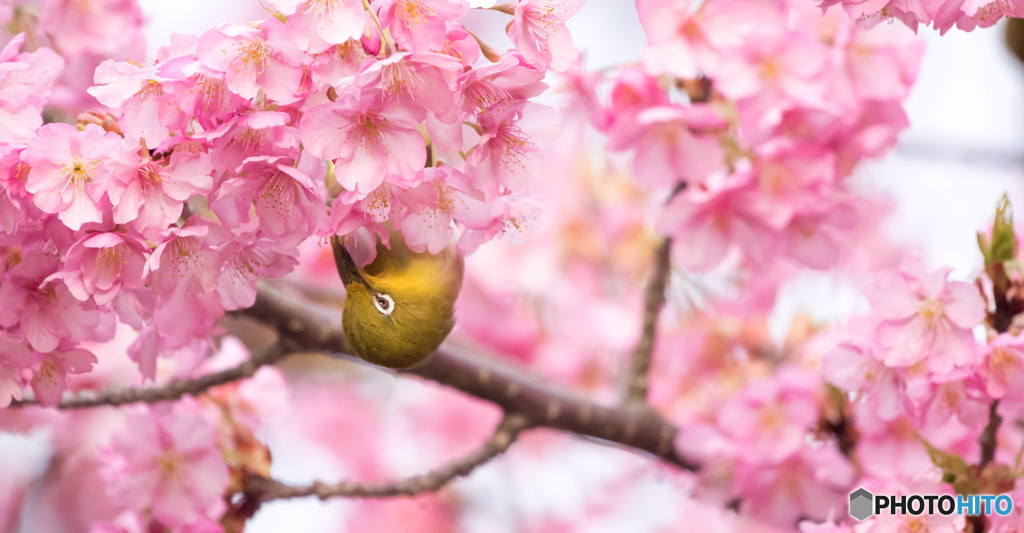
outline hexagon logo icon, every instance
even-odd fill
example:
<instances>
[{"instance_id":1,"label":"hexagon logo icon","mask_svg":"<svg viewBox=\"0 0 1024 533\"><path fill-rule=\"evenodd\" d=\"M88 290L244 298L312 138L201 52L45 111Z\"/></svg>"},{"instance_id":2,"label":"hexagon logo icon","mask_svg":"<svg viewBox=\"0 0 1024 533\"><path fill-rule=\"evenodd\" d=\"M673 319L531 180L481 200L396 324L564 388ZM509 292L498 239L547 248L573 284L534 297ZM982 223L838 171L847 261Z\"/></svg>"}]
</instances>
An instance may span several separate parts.
<instances>
[{"instance_id":1,"label":"hexagon logo icon","mask_svg":"<svg viewBox=\"0 0 1024 533\"><path fill-rule=\"evenodd\" d=\"M849 515L861 522L862 521L873 515L873 494L863 488L860 488L850 494L849 505Z\"/></svg>"}]
</instances>

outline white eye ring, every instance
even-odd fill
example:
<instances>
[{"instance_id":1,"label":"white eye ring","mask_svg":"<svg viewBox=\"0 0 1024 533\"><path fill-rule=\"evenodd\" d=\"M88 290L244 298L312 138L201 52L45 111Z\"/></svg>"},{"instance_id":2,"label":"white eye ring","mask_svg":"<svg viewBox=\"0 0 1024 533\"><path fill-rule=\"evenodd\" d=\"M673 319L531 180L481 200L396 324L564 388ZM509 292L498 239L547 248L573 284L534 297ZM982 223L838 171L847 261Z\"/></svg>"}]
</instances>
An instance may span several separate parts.
<instances>
[{"instance_id":1,"label":"white eye ring","mask_svg":"<svg viewBox=\"0 0 1024 533\"><path fill-rule=\"evenodd\" d=\"M378 293L373 296L373 301L374 305L379 312L386 316L390 316L394 309L394 301L391 296L383 293Z\"/></svg>"}]
</instances>

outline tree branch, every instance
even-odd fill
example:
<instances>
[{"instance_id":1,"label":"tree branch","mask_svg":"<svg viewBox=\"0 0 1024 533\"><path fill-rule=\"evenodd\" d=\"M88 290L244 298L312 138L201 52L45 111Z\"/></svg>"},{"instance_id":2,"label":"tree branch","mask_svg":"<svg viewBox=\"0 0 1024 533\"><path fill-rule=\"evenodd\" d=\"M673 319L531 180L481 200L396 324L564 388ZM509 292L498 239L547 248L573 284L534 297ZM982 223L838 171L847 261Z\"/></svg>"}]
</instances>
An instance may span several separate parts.
<instances>
[{"instance_id":1,"label":"tree branch","mask_svg":"<svg viewBox=\"0 0 1024 533\"><path fill-rule=\"evenodd\" d=\"M982 433L979 437L979 443L981 447L981 452L979 464L979 470L983 470L986 466L994 460L997 442L996 438L998 429L1001 424L1002 419L998 412L999 401L997 398L989 405L988 422Z\"/></svg>"},{"instance_id":2,"label":"tree branch","mask_svg":"<svg viewBox=\"0 0 1024 533\"><path fill-rule=\"evenodd\" d=\"M82 391L64 398L56 407L63 409L75 409L102 406L116 406L134 403L155 403L179 399L185 395L198 395L213 387L240 380L251 376L262 366L275 363L293 352L280 344L276 343L263 351L256 354L238 366L186 380L174 380L160 386L114 389L102 392ZM22 400L12 402L10 407L20 407L40 404L36 398L27 398Z\"/></svg>"},{"instance_id":3,"label":"tree branch","mask_svg":"<svg viewBox=\"0 0 1024 533\"><path fill-rule=\"evenodd\" d=\"M671 238L664 237L655 252L652 272L646 287L641 334L633 353L623 402L641 403L646 401L649 382L648 377L660 314L666 300L665 293L668 284L670 265Z\"/></svg>"},{"instance_id":4,"label":"tree branch","mask_svg":"<svg viewBox=\"0 0 1024 533\"><path fill-rule=\"evenodd\" d=\"M273 479L254 474L247 477L241 507L254 509L263 503L272 500L315 496L322 500L334 497L380 498L417 495L438 490L457 477L468 475L475 469L505 452L528 425L527 419L520 415L506 415L483 446L469 455L427 473L388 483L360 483L352 482L326 483L318 481L308 485L289 485Z\"/></svg>"},{"instance_id":5,"label":"tree branch","mask_svg":"<svg viewBox=\"0 0 1024 533\"><path fill-rule=\"evenodd\" d=\"M494 359L445 343L441 349L421 363L402 372L426 378L496 404L506 412L522 415L530 426L540 426L567 431L646 452L682 468L695 470L698 465L679 456L672 445L678 430L651 407L644 405L605 406L566 392L547 383L535 376ZM280 340L293 343L298 350L333 352L347 352L339 317L334 313L329 313L287 293L265 284L261 287L254 306L238 313L268 325L278 332Z\"/></svg>"}]
</instances>

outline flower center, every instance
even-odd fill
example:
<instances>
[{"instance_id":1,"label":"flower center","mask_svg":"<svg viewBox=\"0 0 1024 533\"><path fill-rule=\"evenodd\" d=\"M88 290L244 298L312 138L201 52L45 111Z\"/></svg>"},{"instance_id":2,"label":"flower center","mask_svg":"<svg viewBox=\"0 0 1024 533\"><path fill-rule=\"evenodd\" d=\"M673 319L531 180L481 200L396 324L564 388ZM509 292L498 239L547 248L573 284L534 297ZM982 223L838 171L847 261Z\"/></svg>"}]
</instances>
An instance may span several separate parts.
<instances>
[{"instance_id":1,"label":"flower center","mask_svg":"<svg viewBox=\"0 0 1024 533\"><path fill-rule=\"evenodd\" d=\"M243 68L248 72L254 72L257 74L262 74L266 67L268 61L267 57L271 51L269 47L261 38L253 38L238 44L242 66L239 70Z\"/></svg>"},{"instance_id":2,"label":"flower center","mask_svg":"<svg viewBox=\"0 0 1024 533\"><path fill-rule=\"evenodd\" d=\"M929 298L923 302L920 311L921 316L930 324L933 324L943 317L944 313L944 308L942 302L934 298Z\"/></svg>"},{"instance_id":3,"label":"flower center","mask_svg":"<svg viewBox=\"0 0 1024 533\"><path fill-rule=\"evenodd\" d=\"M399 18L408 28L414 29L421 25L434 16L434 11L429 7L417 0L405 0L396 11Z\"/></svg>"},{"instance_id":4,"label":"flower center","mask_svg":"<svg viewBox=\"0 0 1024 533\"><path fill-rule=\"evenodd\" d=\"M99 250L96 261L97 267L103 271L110 272L115 278L119 278L127 262L121 244Z\"/></svg>"}]
</instances>

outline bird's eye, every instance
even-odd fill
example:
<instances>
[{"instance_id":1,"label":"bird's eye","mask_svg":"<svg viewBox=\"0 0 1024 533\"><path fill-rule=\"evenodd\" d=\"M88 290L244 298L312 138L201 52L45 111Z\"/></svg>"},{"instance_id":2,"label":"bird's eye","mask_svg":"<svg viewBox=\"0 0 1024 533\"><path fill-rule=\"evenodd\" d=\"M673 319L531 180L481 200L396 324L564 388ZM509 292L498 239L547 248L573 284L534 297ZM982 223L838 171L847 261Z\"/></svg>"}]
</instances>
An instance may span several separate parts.
<instances>
[{"instance_id":1,"label":"bird's eye","mask_svg":"<svg viewBox=\"0 0 1024 533\"><path fill-rule=\"evenodd\" d=\"M393 312L394 306L394 301L388 294L379 293L373 296L373 302L376 309L384 315L388 316Z\"/></svg>"}]
</instances>

